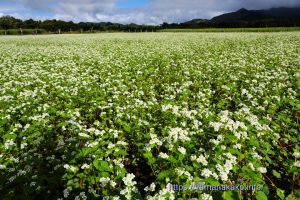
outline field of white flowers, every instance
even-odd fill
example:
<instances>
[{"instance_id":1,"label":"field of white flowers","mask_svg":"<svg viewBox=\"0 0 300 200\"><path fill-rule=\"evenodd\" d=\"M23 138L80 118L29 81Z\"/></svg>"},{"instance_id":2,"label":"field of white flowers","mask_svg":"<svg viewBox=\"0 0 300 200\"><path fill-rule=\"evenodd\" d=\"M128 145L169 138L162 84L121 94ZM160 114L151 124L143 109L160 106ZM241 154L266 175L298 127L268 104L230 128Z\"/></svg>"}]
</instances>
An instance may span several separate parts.
<instances>
[{"instance_id":1,"label":"field of white flowers","mask_svg":"<svg viewBox=\"0 0 300 200\"><path fill-rule=\"evenodd\" d=\"M295 199L300 198L299 174L300 170L300 32L287 33L146 33L135 34L117 33L113 34L5 37L0 37L0 199L188 199ZM170 190L170 184L190 186L193 182L212 186L229 185L260 185L262 190L234 191L186 190L182 191Z\"/></svg>"}]
</instances>

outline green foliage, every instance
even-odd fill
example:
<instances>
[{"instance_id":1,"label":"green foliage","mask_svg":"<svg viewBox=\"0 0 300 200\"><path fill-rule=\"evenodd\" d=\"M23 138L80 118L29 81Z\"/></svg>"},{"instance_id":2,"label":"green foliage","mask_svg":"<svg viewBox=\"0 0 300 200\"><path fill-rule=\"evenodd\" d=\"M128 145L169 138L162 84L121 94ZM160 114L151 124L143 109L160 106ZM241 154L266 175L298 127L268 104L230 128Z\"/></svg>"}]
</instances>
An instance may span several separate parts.
<instances>
[{"instance_id":1,"label":"green foliage","mask_svg":"<svg viewBox=\"0 0 300 200\"><path fill-rule=\"evenodd\" d=\"M300 153L299 138L300 122L299 77L299 50L300 38L297 32L276 33L189 33L107 34L55 36L45 35L36 37L28 36L0 37L0 195L2 199L145 199L300 199L299 180ZM224 191L197 188L170 192L170 183L175 187L189 186L194 183L214 187L228 186L235 188Z\"/></svg>"},{"instance_id":2,"label":"green foliage","mask_svg":"<svg viewBox=\"0 0 300 200\"><path fill-rule=\"evenodd\" d=\"M263 28L214 28L188 29L164 29L158 31L160 32L285 32L300 31L300 27L265 27Z\"/></svg>"}]
</instances>

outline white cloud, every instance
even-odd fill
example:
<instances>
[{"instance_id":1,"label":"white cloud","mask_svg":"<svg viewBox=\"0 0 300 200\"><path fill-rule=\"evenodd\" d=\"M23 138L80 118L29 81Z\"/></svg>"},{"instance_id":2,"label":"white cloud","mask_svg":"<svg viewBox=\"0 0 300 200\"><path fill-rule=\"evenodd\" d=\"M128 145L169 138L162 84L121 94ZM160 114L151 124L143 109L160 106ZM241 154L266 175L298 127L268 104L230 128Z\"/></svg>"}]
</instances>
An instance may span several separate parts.
<instances>
[{"instance_id":1,"label":"white cloud","mask_svg":"<svg viewBox=\"0 0 300 200\"><path fill-rule=\"evenodd\" d=\"M35 11L52 13L55 19L71 20L76 22L83 21L91 21L96 22L107 21L121 23L155 24L160 24L163 22L180 22L196 18L209 19L215 16L223 13L237 10L243 7L249 9L263 9L284 6L289 7L300 6L300 0L270 0L266 1L256 0L151 0L150 3L143 7L135 8L119 8L116 2L125 1L127 0L65 0L61 1L57 0L12 0L15 4L12 3L10 7L5 7L0 4L0 12L5 14L10 13L29 13Z\"/></svg>"}]
</instances>

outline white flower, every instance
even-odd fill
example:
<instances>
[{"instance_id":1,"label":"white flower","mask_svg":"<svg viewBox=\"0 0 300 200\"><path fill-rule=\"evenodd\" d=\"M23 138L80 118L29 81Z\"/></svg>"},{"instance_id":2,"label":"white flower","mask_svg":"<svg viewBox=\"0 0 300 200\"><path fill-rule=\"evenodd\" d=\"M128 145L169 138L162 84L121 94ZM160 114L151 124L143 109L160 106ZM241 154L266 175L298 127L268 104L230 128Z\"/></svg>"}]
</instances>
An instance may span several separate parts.
<instances>
[{"instance_id":1,"label":"white flower","mask_svg":"<svg viewBox=\"0 0 300 200\"><path fill-rule=\"evenodd\" d=\"M85 163L85 165L84 163L81 167L81 169L87 169L91 166L89 165Z\"/></svg>"},{"instance_id":2,"label":"white flower","mask_svg":"<svg viewBox=\"0 0 300 200\"><path fill-rule=\"evenodd\" d=\"M197 158L197 156L195 155L191 155L190 157L191 161L195 161Z\"/></svg>"},{"instance_id":3,"label":"white flower","mask_svg":"<svg viewBox=\"0 0 300 200\"><path fill-rule=\"evenodd\" d=\"M155 191L155 187L156 187L154 183L150 183L152 184L148 187L147 185L144 189L146 191Z\"/></svg>"},{"instance_id":4,"label":"white flower","mask_svg":"<svg viewBox=\"0 0 300 200\"><path fill-rule=\"evenodd\" d=\"M77 117L80 117L80 113L78 111L73 114Z\"/></svg>"},{"instance_id":5,"label":"white flower","mask_svg":"<svg viewBox=\"0 0 300 200\"><path fill-rule=\"evenodd\" d=\"M87 138L91 137L85 133L79 133L79 136Z\"/></svg>"},{"instance_id":6,"label":"white flower","mask_svg":"<svg viewBox=\"0 0 300 200\"><path fill-rule=\"evenodd\" d=\"M30 185L32 187L36 185L36 182L31 182Z\"/></svg>"},{"instance_id":7,"label":"white flower","mask_svg":"<svg viewBox=\"0 0 300 200\"><path fill-rule=\"evenodd\" d=\"M236 144L232 146L237 149L241 149L242 144L241 146L241 144Z\"/></svg>"},{"instance_id":8,"label":"white flower","mask_svg":"<svg viewBox=\"0 0 300 200\"><path fill-rule=\"evenodd\" d=\"M300 169L300 161L296 161L294 164L295 167L299 167Z\"/></svg>"},{"instance_id":9,"label":"white flower","mask_svg":"<svg viewBox=\"0 0 300 200\"><path fill-rule=\"evenodd\" d=\"M107 148L110 149L114 148L116 146L112 143L109 143Z\"/></svg>"},{"instance_id":10,"label":"white flower","mask_svg":"<svg viewBox=\"0 0 300 200\"><path fill-rule=\"evenodd\" d=\"M155 191L155 189L156 185L153 183L151 183L150 187L150 191Z\"/></svg>"},{"instance_id":11,"label":"white flower","mask_svg":"<svg viewBox=\"0 0 300 200\"><path fill-rule=\"evenodd\" d=\"M115 181L111 180L110 183L111 186L114 187L117 185Z\"/></svg>"},{"instance_id":12,"label":"white flower","mask_svg":"<svg viewBox=\"0 0 300 200\"><path fill-rule=\"evenodd\" d=\"M26 131L30 126L30 124L26 124L23 129Z\"/></svg>"},{"instance_id":13,"label":"white flower","mask_svg":"<svg viewBox=\"0 0 300 200\"><path fill-rule=\"evenodd\" d=\"M172 142L177 142L178 140L185 141L190 141L190 138L188 137L188 133L187 131L177 127L178 128L170 128L169 136L171 141L172 139Z\"/></svg>"},{"instance_id":14,"label":"white flower","mask_svg":"<svg viewBox=\"0 0 300 200\"><path fill-rule=\"evenodd\" d=\"M201 155L196 159L197 161L198 162L202 164L202 165L207 166L208 164L207 160L206 159L203 155Z\"/></svg>"},{"instance_id":15,"label":"white flower","mask_svg":"<svg viewBox=\"0 0 300 200\"><path fill-rule=\"evenodd\" d=\"M77 168L73 166L70 166L70 170L73 172L75 172Z\"/></svg>"},{"instance_id":16,"label":"white flower","mask_svg":"<svg viewBox=\"0 0 300 200\"><path fill-rule=\"evenodd\" d=\"M159 153L159 157L160 157L164 159L168 159L169 156L165 153L161 152Z\"/></svg>"},{"instance_id":17,"label":"white flower","mask_svg":"<svg viewBox=\"0 0 300 200\"><path fill-rule=\"evenodd\" d=\"M8 139L8 141L7 139L4 145L4 148L7 149L11 146L15 145L14 141L12 139Z\"/></svg>"},{"instance_id":18,"label":"white flower","mask_svg":"<svg viewBox=\"0 0 300 200\"><path fill-rule=\"evenodd\" d=\"M212 174L212 172L208 169L206 168L202 170L201 175L205 177L205 178L209 178Z\"/></svg>"},{"instance_id":19,"label":"white flower","mask_svg":"<svg viewBox=\"0 0 300 200\"><path fill-rule=\"evenodd\" d=\"M130 186L132 186L136 184L136 181L133 181L134 177L135 179L135 175L131 173L129 173L126 175L127 176L122 179L125 185Z\"/></svg>"},{"instance_id":20,"label":"white flower","mask_svg":"<svg viewBox=\"0 0 300 200\"><path fill-rule=\"evenodd\" d=\"M27 143L22 143L21 145L21 149L24 149L27 145Z\"/></svg>"},{"instance_id":21,"label":"white flower","mask_svg":"<svg viewBox=\"0 0 300 200\"><path fill-rule=\"evenodd\" d=\"M300 153L298 152L294 152L293 155L295 158L300 158Z\"/></svg>"},{"instance_id":22,"label":"white flower","mask_svg":"<svg viewBox=\"0 0 300 200\"><path fill-rule=\"evenodd\" d=\"M228 176L226 172L222 171L221 173L220 171L220 177L222 181L227 181L228 180Z\"/></svg>"},{"instance_id":23,"label":"white flower","mask_svg":"<svg viewBox=\"0 0 300 200\"><path fill-rule=\"evenodd\" d=\"M105 134L105 130L99 131L97 128L95 131L95 135L98 136L100 135L101 136Z\"/></svg>"},{"instance_id":24,"label":"white flower","mask_svg":"<svg viewBox=\"0 0 300 200\"><path fill-rule=\"evenodd\" d=\"M185 154L186 154L186 149L183 147L179 147L178 150L180 153Z\"/></svg>"},{"instance_id":25,"label":"white flower","mask_svg":"<svg viewBox=\"0 0 300 200\"><path fill-rule=\"evenodd\" d=\"M264 167L259 167L258 166L257 171L261 173L266 173L267 171L268 170Z\"/></svg>"},{"instance_id":26,"label":"white flower","mask_svg":"<svg viewBox=\"0 0 300 200\"><path fill-rule=\"evenodd\" d=\"M106 177L101 177L99 181L103 184L101 185L104 185L105 186L110 180L111 179L107 177L105 178Z\"/></svg>"},{"instance_id":27,"label":"white flower","mask_svg":"<svg viewBox=\"0 0 300 200\"><path fill-rule=\"evenodd\" d=\"M213 197L210 195L205 193L201 195L202 199L203 200L213 200Z\"/></svg>"},{"instance_id":28,"label":"white flower","mask_svg":"<svg viewBox=\"0 0 300 200\"><path fill-rule=\"evenodd\" d=\"M210 122L209 125L214 128L214 131L218 132L220 128L220 126L221 128L223 124L219 122Z\"/></svg>"},{"instance_id":29,"label":"white flower","mask_svg":"<svg viewBox=\"0 0 300 200\"><path fill-rule=\"evenodd\" d=\"M69 164L65 164L64 167L65 169L69 169L70 167L70 165Z\"/></svg>"},{"instance_id":30,"label":"white flower","mask_svg":"<svg viewBox=\"0 0 300 200\"><path fill-rule=\"evenodd\" d=\"M91 143L87 142L86 146L89 147L94 147L100 143L97 141Z\"/></svg>"},{"instance_id":31,"label":"white flower","mask_svg":"<svg viewBox=\"0 0 300 200\"><path fill-rule=\"evenodd\" d=\"M249 163L248 166L249 166L251 170L255 171L255 169L252 163Z\"/></svg>"},{"instance_id":32,"label":"white flower","mask_svg":"<svg viewBox=\"0 0 300 200\"><path fill-rule=\"evenodd\" d=\"M72 187L70 186L68 187L63 191L65 199L66 198L69 196L69 193L72 189Z\"/></svg>"},{"instance_id":33,"label":"white flower","mask_svg":"<svg viewBox=\"0 0 300 200\"><path fill-rule=\"evenodd\" d=\"M69 169L73 172L74 172L78 169L77 168L71 165L67 164L65 164L64 167L65 169Z\"/></svg>"},{"instance_id":34,"label":"white flower","mask_svg":"<svg viewBox=\"0 0 300 200\"><path fill-rule=\"evenodd\" d=\"M156 145L160 146L162 145L162 141L158 139L156 134L151 134L153 133L150 134L151 140L149 142L150 146L152 144L158 144Z\"/></svg>"}]
</instances>

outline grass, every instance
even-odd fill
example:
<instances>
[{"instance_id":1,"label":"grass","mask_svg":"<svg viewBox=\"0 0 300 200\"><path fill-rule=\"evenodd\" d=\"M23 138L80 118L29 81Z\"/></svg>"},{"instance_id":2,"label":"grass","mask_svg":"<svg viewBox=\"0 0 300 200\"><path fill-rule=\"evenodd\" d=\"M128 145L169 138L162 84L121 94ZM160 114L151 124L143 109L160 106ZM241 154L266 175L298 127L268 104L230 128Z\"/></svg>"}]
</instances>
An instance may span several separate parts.
<instances>
[{"instance_id":1,"label":"grass","mask_svg":"<svg viewBox=\"0 0 300 200\"><path fill-rule=\"evenodd\" d=\"M10 29L6 30L0 30L0 35L23 35L21 34L26 35L35 34L36 32L36 30L34 29L22 29L22 34L20 30L21 29ZM42 29L38 29L37 32L39 34L47 33L46 32L46 30Z\"/></svg>"},{"instance_id":2,"label":"grass","mask_svg":"<svg viewBox=\"0 0 300 200\"><path fill-rule=\"evenodd\" d=\"M161 32L287 32L296 31L300 31L300 27L268 27L264 28L208 28L190 29L165 29L159 31Z\"/></svg>"}]
</instances>

